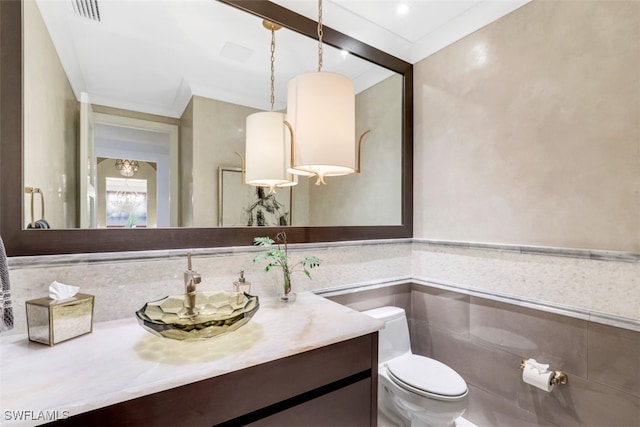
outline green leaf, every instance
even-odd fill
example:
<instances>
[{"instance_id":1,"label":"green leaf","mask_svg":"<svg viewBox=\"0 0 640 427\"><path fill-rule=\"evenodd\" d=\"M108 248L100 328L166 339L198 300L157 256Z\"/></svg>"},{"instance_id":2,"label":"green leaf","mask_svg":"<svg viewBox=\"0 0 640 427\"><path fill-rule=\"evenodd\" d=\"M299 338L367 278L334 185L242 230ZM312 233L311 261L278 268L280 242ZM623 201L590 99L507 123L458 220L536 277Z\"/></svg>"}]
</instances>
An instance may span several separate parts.
<instances>
[{"instance_id":1,"label":"green leaf","mask_svg":"<svg viewBox=\"0 0 640 427\"><path fill-rule=\"evenodd\" d=\"M279 233L279 239L285 242L283 250L281 245L274 246L275 241L268 237L257 237L253 239L254 245L266 248L266 251L255 256L252 262L268 262L264 268L265 272L269 272L274 267L278 267L282 269L286 277L291 275L292 273L301 269L308 278L311 279L310 269L317 267L321 264L321 260L315 256L309 255L305 256L302 260L292 265L289 264L289 260L286 248L286 236L281 238Z\"/></svg>"},{"instance_id":2,"label":"green leaf","mask_svg":"<svg viewBox=\"0 0 640 427\"><path fill-rule=\"evenodd\" d=\"M321 260L315 256L310 255L306 255L302 262L303 266L310 268L313 268L317 267L321 264Z\"/></svg>"},{"instance_id":3,"label":"green leaf","mask_svg":"<svg viewBox=\"0 0 640 427\"><path fill-rule=\"evenodd\" d=\"M266 237L257 237L253 239L253 244L256 246L267 247L271 246L276 242L270 238L268 236Z\"/></svg>"}]
</instances>

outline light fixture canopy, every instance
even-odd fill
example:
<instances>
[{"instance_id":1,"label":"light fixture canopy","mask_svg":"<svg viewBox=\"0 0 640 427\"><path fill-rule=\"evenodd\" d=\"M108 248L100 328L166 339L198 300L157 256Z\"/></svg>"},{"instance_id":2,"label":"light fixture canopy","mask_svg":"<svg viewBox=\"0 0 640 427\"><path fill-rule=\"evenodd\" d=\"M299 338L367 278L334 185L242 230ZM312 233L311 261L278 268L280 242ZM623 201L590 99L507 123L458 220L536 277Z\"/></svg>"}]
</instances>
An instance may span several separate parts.
<instances>
[{"instance_id":1,"label":"light fixture canopy","mask_svg":"<svg viewBox=\"0 0 640 427\"><path fill-rule=\"evenodd\" d=\"M252 114L246 118L245 160L240 154L236 153L241 158L243 173L243 183L263 187L268 187L270 193L275 193L275 188L297 185L297 180L286 170L289 165L288 132L285 126L285 117L283 113L273 111L275 99L275 31L282 27L264 19L263 26L271 31L271 111L264 111Z\"/></svg>"}]
</instances>

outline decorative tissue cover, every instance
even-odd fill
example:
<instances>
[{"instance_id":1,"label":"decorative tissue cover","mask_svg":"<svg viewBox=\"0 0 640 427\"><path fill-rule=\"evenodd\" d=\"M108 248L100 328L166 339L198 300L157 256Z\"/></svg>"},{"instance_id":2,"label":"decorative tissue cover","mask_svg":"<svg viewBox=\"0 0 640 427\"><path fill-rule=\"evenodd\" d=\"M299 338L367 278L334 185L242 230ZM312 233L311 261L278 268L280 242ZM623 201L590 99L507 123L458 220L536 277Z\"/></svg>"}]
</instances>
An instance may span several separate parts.
<instances>
[{"instance_id":1,"label":"decorative tissue cover","mask_svg":"<svg viewBox=\"0 0 640 427\"><path fill-rule=\"evenodd\" d=\"M260 307L258 297L243 293L224 291L197 293L195 303L196 315L189 317L185 305L185 295L174 295L152 302L146 303L136 314L139 323L143 328L152 333L163 337L181 340L203 339L219 336L237 329L247 323Z\"/></svg>"}]
</instances>

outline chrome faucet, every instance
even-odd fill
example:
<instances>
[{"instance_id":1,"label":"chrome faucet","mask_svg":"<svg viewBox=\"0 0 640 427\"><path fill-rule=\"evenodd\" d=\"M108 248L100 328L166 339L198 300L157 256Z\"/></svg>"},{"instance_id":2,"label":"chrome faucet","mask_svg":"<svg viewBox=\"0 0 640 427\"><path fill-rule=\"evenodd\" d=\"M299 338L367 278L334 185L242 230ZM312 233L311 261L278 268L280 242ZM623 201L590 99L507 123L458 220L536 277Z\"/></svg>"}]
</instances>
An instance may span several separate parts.
<instances>
[{"instance_id":1,"label":"chrome faucet","mask_svg":"<svg viewBox=\"0 0 640 427\"><path fill-rule=\"evenodd\" d=\"M201 275L195 271L192 270L191 253L190 251L187 255L188 259L188 269L184 273L185 297L185 305L187 312L187 316L190 317L196 316L198 314L195 309L196 291L196 285L201 283Z\"/></svg>"}]
</instances>

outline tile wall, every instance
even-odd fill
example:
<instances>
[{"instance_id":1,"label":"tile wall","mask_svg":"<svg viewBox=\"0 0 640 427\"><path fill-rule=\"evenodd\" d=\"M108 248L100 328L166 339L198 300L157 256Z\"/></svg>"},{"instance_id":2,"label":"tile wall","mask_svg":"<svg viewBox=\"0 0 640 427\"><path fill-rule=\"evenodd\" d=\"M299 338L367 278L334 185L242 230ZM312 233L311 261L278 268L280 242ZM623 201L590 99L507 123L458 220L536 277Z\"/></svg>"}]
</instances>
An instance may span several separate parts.
<instances>
[{"instance_id":1,"label":"tile wall","mask_svg":"<svg viewBox=\"0 0 640 427\"><path fill-rule=\"evenodd\" d=\"M437 239L635 251L640 251L640 194L638 190L640 135L640 2L632 0L612 1L574 0L535 0L414 64L414 237Z\"/></svg>"},{"instance_id":2,"label":"tile wall","mask_svg":"<svg viewBox=\"0 0 640 427\"><path fill-rule=\"evenodd\" d=\"M100 322L130 317L146 302L156 300L168 295L184 293L183 272L187 266L187 250L99 254L85 254L8 258L15 320L15 329L7 333L26 333L25 301L48 296L48 286L54 281L81 287L80 292L95 295L94 322ZM409 239L402 240L332 244L289 245L290 255L294 260L306 254L314 254L322 260L322 265L312 271L312 280L307 279L302 273L295 273L292 279L294 291L300 292L352 285L394 281L400 279L409 280L411 268L411 245ZM193 268L201 274L202 282L198 287L198 291L232 290L240 271L244 269L247 280L253 283L252 292L260 297L276 296L281 290L279 272L264 273L262 264L255 264L252 260L260 251L255 247L230 247L217 249L193 249Z\"/></svg>"},{"instance_id":3,"label":"tile wall","mask_svg":"<svg viewBox=\"0 0 640 427\"><path fill-rule=\"evenodd\" d=\"M515 247L466 247L407 239L395 240L291 245L293 258L314 253L324 261L309 280L302 275L293 282L296 292L313 291L360 311L388 304L407 309L415 352L442 360L461 373L473 392L467 418L480 426L552 425L561 426L640 426L640 314L637 310L640 288L637 283L640 266L639 254ZM24 301L47 295L48 285L54 280L80 286L82 291L96 296L95 321L100 322L129 317L145 302L183 291L182 273L186 266L186 251L146 252L9 258L9 265L17 328L7 333L25 333ZM254 284L252 292L262 297L275 296L279 291L278 274L262 272L262 266L252 263L258 248L193 249L193 267L203 275L202 291L229 289L241 269ZM530 357L569 373L569 384L547 394L522 383L518 367L521 359Z\"/></svg>"},{"instance_id":4,"label":"tile wall","mask_svg":"<svg viewBox=\"0 0 640 427\"><path fill-rule=\"evenodd\" d=\"M330 296L331 300L362 310L384 305L397 305L406 308L410 322L412 345L414 353L432 357L449 365L464 377L470 388L470 402L465 418L480 426L617 426L634 427L640 424L640 332L615 327L584 320L420 284L407 284ZM569 377L568 384L547 393L521 382L520 360L532 357L542 363L549 363L552 369L565 371Z\"/></svg>"},{"instance_id":5,"label":"tile wall","mask_svg":"<svg viewBox=\"0 0 640 427\"><path fill-rule=\"evenodd\" d=\"M456 286L464 290L476 290L479 294L502 295L515 303L532 304L537 308L543 305L550 310L558 310L580 317L592 317L633 319L636 327L640 328L640 312L638 305L640 298L640 253L635 253L507 245L492 245L457 242L442 242L418 239L414 239L412 254L412 275L413 279Z\"/></svg>"},{"instance_id":6,"label":"tile wall","mask_svg":"<svg viewBox=\"0 0 640 427\"><path fill-rule=\"evenodd\" d=\"M415 285L412 291L411 329L416 352L438 359L454 368L470 383L473 397L467 418L479 425L630 426L637 426L640 421L640 372L640 333L506 303ZM523 383L518 367L521 359L533 358L542 363L549 363L552 369L565 371L569 377L569 383L547 393ZM452 317L460 320L451 323Z\"/></svg>"}]
</instances>

